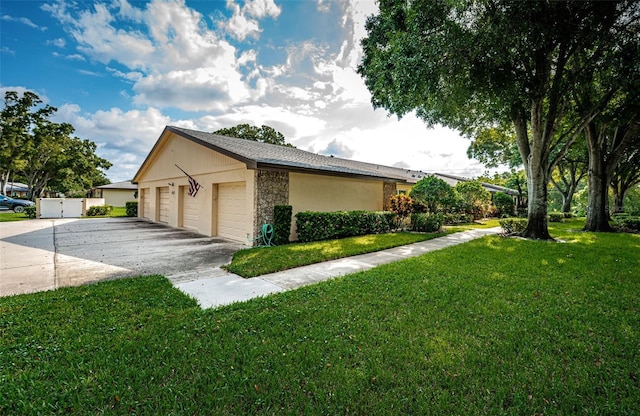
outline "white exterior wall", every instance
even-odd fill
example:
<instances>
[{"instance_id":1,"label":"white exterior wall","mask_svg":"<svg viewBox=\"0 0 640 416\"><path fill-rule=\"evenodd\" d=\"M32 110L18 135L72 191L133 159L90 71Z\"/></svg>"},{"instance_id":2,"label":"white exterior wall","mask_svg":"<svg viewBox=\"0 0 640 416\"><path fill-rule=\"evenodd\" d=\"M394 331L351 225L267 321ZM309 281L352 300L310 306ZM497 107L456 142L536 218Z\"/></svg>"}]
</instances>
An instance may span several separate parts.
<instances>
[{"instance_id":1,"label":"white exterior wall","mask_svg":"<svg viewBox=\"0 0 640 416\"><path fill-rule=\"evenodd\" d=\"M125 207L127 202L132 201L136 201L135 194L136 190L116 189L102 189L102 196L104 199L106 205L110 205L116 207Z\"/></svg>"}]
</instances>

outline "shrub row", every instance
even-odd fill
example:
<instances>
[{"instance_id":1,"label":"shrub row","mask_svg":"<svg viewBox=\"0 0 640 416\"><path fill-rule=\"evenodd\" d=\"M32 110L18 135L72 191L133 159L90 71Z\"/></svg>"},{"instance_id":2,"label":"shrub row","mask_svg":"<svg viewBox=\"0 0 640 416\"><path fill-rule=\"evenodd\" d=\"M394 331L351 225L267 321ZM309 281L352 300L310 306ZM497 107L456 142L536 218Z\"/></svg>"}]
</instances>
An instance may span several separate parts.
<instances>
[{"instance_id":1,"label":"shrub row","mask_svg":"<svg viewBox=\"0 0 640 416\"><path fill-rule=\"evenodd\" d=\"M439 231L442 226L444 222L444 217L442 214L426 213L415 213L411 215L411 229L415 231L422 232L435 232Z\"/></svg>"},{"instance_id":2,"label":"shrub row","mask_svg":"<svg viewBox=\"0 0 640 416\"><path fill-rule=\"evenodd\" d=\"M90 207L87 211L87 216L105 216L110 214L113 208L111 205L105 205L103 206L94 206Z\"/></svg>"},{"instance_id":3,"label":"shrub row","mask_svg":"<svg viewBox=\"0 0 640 416\"><path fill-rule=\"evenodd\" d=\"M498 221L500 225L506 234L513 234L522 232L526 229L527 223L527 218L505 218Z\"/></svg>"},{"instance_id":4,"label":"shrub row","mask_svg":"<svg viewBox=\"0 0 640 416\"><path fill-rule=\"evenodd\" d=\"M624 214L618 214L613 216L613 219L616 229L623 232L631 232L636 233L640 232L640 216L632 216Z\"/></svg>"},{"instance_id":5,"label":"shrub row","mask_svg":"<svg viewBox=\"0 0 640 416\"><path fill-rule=\"evenodd\" d=\"M130 201L125 203L126 213L127 217L136 217L138 214L138 202L136 201Z\"/></svg>"},{"instance_id":6,"label":"shrub row","mask_svg":"<svg viewBox=\"0 0 640 416\"><path fill-rule=\"evenodd\" d=\"M474 220L473 215L469 214L459 213L448 213L444 215L444 225L453 225L466 224L473 223Z\"/></svg>"},{"instance_id":7,"label":"shrub row","mask_svg":"<svg viewBox=\"0 0 640 416\"><path fill-rule=\"evenodd\" d=\"M319 241L322 240L370 234L377 234L390 232L394 229L396 213L390 212L347 211L329 212L311 212L307 211L296 214L296 224L299 242Z\"/></svg>"}]
</instances>

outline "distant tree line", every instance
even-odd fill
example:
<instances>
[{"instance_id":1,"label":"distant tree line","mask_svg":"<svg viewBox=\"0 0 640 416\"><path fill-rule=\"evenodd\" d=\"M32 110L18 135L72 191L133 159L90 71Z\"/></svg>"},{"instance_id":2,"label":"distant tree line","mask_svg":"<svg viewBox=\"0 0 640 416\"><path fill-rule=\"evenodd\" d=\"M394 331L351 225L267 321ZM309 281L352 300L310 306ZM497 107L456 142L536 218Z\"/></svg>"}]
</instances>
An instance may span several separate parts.
<instances>
[{"instance_id":1,"label":"distant tree line","mask_svg":"<svg viewBox=\"0 0 640 416\"><path fill-rule=\"evenodd\" d=\"M22 182L28 185L28 200L42 196L45 190L63 192L68 195L82 195L93 187L110 183L103 172L113 166L110 162L96 155L96 144L88 139L83 139L73 136L75 129L70 123L55 123L49 119L57 110L54 106L42 105L42 100L32 92L19 93L15 91L6 91L4 98L4 105L0 114L0 187L2 194L6 194L7 185L12 182Z\"/></svg>"}]
</instances>

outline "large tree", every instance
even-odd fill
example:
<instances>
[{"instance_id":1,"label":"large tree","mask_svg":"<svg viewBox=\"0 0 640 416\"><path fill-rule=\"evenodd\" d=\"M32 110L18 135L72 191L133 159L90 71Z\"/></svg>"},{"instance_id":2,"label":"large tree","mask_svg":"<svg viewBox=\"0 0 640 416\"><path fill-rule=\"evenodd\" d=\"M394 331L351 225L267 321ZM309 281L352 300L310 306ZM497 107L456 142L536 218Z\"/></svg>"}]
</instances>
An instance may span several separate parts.
<instances>
[{"instance_id":1,"label":"large tree","mask_svg":"<svg viewBox=\"0 0 640 416\"><path fill-rule=\"evenodd\" d=\"M231 137L239 138L261 142L268 143L290 147L295 147L285 141L284 135L269 126L263 125L260 127L254 126L247 124L241 124L228 128L223 128L213 132L215 134Z\"/></svg>"},{"instance_id":2,"label":"large tree","mask_svg":"<svg viewBox=\"0 0 640 416\"><path fill-rule=\"evenodd\" d=\"M527 176L528 200L528 225L522 236L539 239L550 239L547 224L547 187L552 170L587 124L608 103L596 102L569 122L560 123L571 109L572 99L570 92L576 83L587 82L583 74L600 69L596 60L583 59L586 50L604 54L616 45L610 30L619 20L624 19L632 0L617 2L477 0L450 2L426 0L381 0L379 14L368 18L366 25L368 36L363 40L364 58L358 69L372 95L372 104L401 116L413 111L429 124L442 123L471 135L479 130L511 123ZM580 71L575 71L575 61L581 61Z\"/></svg>"},{"instance_id":3,"label":"large tree","mask_svg":"<svg viewBox=\"0 0 640 416\"><path fill-rule=\"evenodd\" d=\"M106 179L103 172L110 167L111 163L95 154L96 143L73 136L74 130L73 126L67 123L55 123L48 118L56 112L56 108L48 105L41 107L42 102L37 95L27 92L20 96L16 91L10 91L5 94L5 106L0 114L0 125L2 129L2 144L0 148L0 169L6 182L10 174L26 182L29 188L27 197L31 199L41 196L44 190L51 187L60 192L86 190L96 185L104 183Z\"/></svg>"},{"instance_id":4,"label":"large tree","mask_svg":"<svg viewBox=\"0 0 640 416\"><path fill-rule=\"evenodd\" d=\"M38 108L42 101L37 95L31 92L26 92L21 95L14 91L6 91L4 99L4 105L0 115L0 192L6 195L6 186L12 176L25 167L24 151L35 125L43 122L55 112L55 108L48 105Z\"/></svg>"}]
</instances>

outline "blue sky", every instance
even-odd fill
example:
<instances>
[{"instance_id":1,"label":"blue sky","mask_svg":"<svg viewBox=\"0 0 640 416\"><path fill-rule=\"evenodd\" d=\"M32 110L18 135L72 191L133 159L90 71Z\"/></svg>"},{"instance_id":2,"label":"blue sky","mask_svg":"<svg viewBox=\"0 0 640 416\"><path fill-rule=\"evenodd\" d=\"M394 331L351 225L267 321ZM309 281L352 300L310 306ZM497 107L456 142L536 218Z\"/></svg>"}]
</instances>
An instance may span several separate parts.
<instances>
[{"instance_id":1,"label":"blue sky","mask_svg":"<svg viewBox=\"0 0 640 416\"><path fill-rule=\"evenodd\" d=\"M355 70L361 59L360 39L366 35L364 24L366 17L377 12L375 1L340 0L148 1L107 0L102 2L84 1L43 1L3 0L0 4L0 90L34 91L47 103L58 108L54 121L71 123L76 129L76 136L98 143L98 154L114 163L107 175L113 182L131 179L166 125L172 125L208 131L243 123L271 126L285 135L287 141L302 149L322 154L426 171L476 176L484 171L483 166L465 156L469 141L449 129L428 127L411 115L400 120L381 109L374 111L370 103L370 95Z\"/></svg>"}]
</instances>

